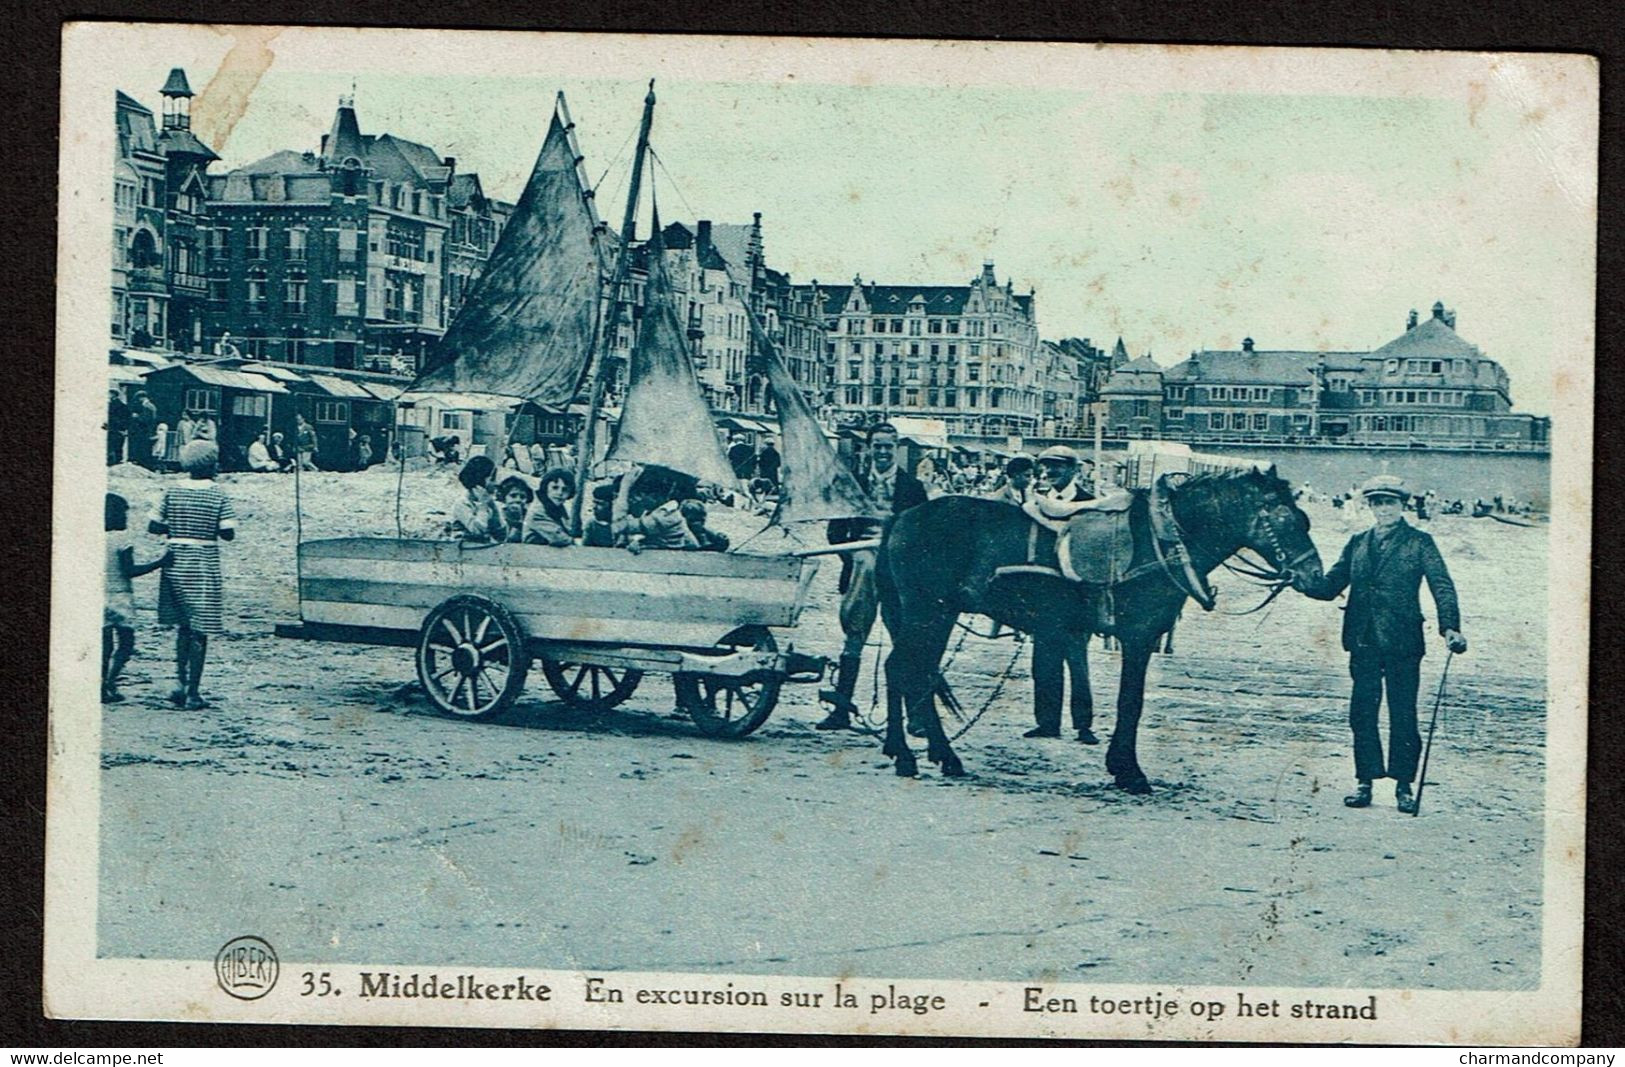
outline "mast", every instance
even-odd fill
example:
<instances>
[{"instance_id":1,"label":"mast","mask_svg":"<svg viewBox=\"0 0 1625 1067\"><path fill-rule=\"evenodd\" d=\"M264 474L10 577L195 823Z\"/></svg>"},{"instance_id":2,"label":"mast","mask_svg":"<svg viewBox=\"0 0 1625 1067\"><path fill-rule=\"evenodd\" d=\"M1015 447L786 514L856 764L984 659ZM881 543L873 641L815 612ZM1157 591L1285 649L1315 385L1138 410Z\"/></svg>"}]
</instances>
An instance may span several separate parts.
<instances>
[{"instance_id":1,"label":"mast","mask_svg":"<svg viewBox=\"0 0 1625 1067\"><path fill-rule=\"evenodd\" d=\"M621 314L621 292L629 270L629 247L633 237L644 162L647 153L655 103L654 82L651 78L645 100L621 231L615 271L611 287L607 320L602 330L598 358L592 361L588 389L589 403L578 451L576 477L577 492L572 507L572 525L579 531L587 477L596 443L596 423L602 405L603 383L603 367L613 350Z\"/></svg>"}]
</instances>

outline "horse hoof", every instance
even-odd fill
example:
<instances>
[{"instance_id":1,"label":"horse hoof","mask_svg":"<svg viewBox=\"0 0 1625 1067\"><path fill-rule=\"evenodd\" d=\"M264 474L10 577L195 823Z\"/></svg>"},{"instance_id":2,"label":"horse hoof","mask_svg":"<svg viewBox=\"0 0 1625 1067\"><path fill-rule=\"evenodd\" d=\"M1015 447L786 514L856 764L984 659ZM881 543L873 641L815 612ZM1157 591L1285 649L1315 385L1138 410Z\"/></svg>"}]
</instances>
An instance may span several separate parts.
<instances>
[{"instance_id":1,"label":"horse hoof","mask_svg":"<svg viewBox=\"0 0 1625 1067\"><path fill-rule=\"evenodd\" d=\"M1117 787L1132 795L1145 795L1153 792L1148 780L1143 775L1129 778L1119 778L1116 782Z\"/></svg>"},{"instance_id":2,"label":"horse hoof","mask_svg":"<svg viewBox=\"0 0 1625 1067\"><path fill-rule=\"evenodd\" d=\"M896 776L910 778L917 776L917 765L914 756L897 757L894 768Z\"/></svg>"},{"instance_id":3,"label":"horse hoof","mask_svg":"<svg viewBox=\"0 0 1625 1067\"><path fill-rule=\"evenodd\" d=\"M956 757L950 756L947 760L943 761L941 767L941 772L944 777L955 778L966 776L966 772L960 760Z\"/></svg>"}]
</instances>

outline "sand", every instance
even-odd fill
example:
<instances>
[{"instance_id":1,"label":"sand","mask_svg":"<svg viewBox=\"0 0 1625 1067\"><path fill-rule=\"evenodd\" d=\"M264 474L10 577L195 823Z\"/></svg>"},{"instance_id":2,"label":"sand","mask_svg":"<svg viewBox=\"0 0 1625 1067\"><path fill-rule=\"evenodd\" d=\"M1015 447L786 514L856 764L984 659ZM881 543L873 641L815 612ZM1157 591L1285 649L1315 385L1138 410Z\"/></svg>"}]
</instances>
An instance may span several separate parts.
<instances>
[{"instance_id":1,"label":"sand","mask_svg":"<svg viewBox=\"0 0 1625 1067\"><path fill-rule=\"evenodd\" d=\"M817 685L787 685L773 718L746 741L707 741L675 710L669 677L649 676L626 706L599 717L568 712L538 677L504 724L442 720L415 691L409 650L279 640L272 625L296 619L292 477L236 475L221 480L238 508L240 540L224 548L229 633L213 642L204 688L216 707L186 712L169 705L171 636L155 626L156 577L136 580L143 621L122 704L106 707L103 724L100 949L103 956L208 959L229 936L251 930L273 941L284 960L1058 981L1517 989L1539 984L1544 754L1546 531L1451 516L1429 523L1458 585L1472 651L1454 662L1421 818L1400 817L1383 782L1373 809L1349 812L1340 801L1353 783L1338 609L1288 592L1265 613L1235 618L1188 607L1171 655L1154 657L1139 754L1156 792L1140 798L1111 789L1102 747L1020 738L1032 721L1028 647L967 635L945 672L964 705L989 709L956 746L972 776L946 781L922 758L922 778L898 780L871 737L817 732ZM303 536L394 533L396 472L380 467L366 473L304 476ZM413 470L404 476L403 527L408 536L435 532L458 495L452 472ZM834 561L825 562L798 629L782 635L809 653L838 652ZM1110 735L1118 658L1092 645L1098 733ZM118 467L111 480L141 517L171 478ZM1359 520L1317 505L1313 533L1329 565ZM1445 656L1436 639L1422 668L1424 725ZM1252 606L1258 594L1226 575L1214 576L1227 610ZM743 538L764 520L723 510L713 524ZM859 699L872 702L871 648Z\"/></svg>"}]
</instances>

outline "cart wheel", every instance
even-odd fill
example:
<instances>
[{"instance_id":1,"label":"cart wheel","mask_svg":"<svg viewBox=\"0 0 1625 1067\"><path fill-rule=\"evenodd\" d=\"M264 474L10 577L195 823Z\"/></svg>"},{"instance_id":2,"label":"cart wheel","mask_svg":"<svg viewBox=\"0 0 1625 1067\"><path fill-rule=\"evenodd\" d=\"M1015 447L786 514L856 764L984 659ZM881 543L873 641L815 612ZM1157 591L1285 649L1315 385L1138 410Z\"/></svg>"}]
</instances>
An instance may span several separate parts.
<instances>
[{"instance_id":1,"label":"cart wheel","mask_svg":"<svg viewBox=\"0 0 1625 1067\"><path fill-rule=\"evenodd\" d=\"M644 674L636 669L556 661L541 657L542 671L550 687L563 702L572 708L598 712L608 711L626 701L637 688Z\"/></svg>"},{"instance_id":2,"label":"cart wheel","mask_svg":"<svg viewBox=\"0 0 1625 1067\"><path fill-rule=\"evenodd\" d=\"M698 673L677 673L674 678L678 703L706 736L736 739L749 735L765 722L775 707L783 679L777 672L763 671L736 678L715 676ZM760 626L746 626L733 631L719 643L727 650L750 649L761 651L777 651L777 643L770 631Z\"/></svg>"},{"instance_id":3,"label":"cart wheel","mask_svg":"<svg viewBox=\"0 0 1625 1067\"><path fill-rule=\"evenodd\" d=\"M530 659L525 636L515 618L501 605L482 596L462 595L445 601L431 612L422 628L417 645L416 664L420 682L435 707L444 714L465 719L486 720L498 716L512 704L524 687Z\"/></svg>"}]
</instances>

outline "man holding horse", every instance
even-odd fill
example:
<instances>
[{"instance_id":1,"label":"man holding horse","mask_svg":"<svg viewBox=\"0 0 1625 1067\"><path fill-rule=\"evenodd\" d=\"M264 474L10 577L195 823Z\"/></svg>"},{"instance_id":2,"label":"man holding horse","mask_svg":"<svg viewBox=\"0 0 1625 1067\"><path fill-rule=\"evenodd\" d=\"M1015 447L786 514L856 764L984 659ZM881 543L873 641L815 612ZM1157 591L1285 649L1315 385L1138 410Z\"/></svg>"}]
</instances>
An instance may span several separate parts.
<instances>
[{"instance_id":1,"label":"man holding horse","mask_svg":"<svg viewBox=\"0 0 1625 1067\"><path fill-rule=\"evenodd\" d=\"M1405 523L1402 507L1410 495L1401 478L1381 474L1367 481L1360 491L1373 520L1373 526L1350 539L1337 563L1305 594L1326 601L1348 589L1342 636L1344 650L1349 651L1352 688L1349 718L1353 736L1357 788L1344 802L1351 809L1371 806L1373 779L1393 777L1397 807L1401 813L1414 813L1417 805L1411 789L1422 748L1416 710L1420 662L1426 652L1418 593L1425 578L1435 604L1439 631L1452 654L1466 652L1455 588L1432 536ZM1385 689L1389 712L1389 753L1385 766L1378 717Z\"/></svg>"},{"instance_id":2,"label":"man holding horse","mask_svg":"<svg viewBox=\"0 0 1625 1067\"><path fill-rule=\"evenodd\" d=\"M1092 730L1093 708L1084 640L1063 633L1039 631L1034 634L1032 664L1035 727L1022 735L1028 739L1057 738L1061 736L1061 706L1067 679L1070 674L1070 717L1079 740L1087 745L1099 744ZM1062 514L1094 498L1078 477L1080 461L1076 451L1062 444L1044 449L1037 458L1040 474L1037 498L1031 505L1044 514L1045 504L1057 507Z\"/></svg>"},{"instance_id":3,"label":"man holding horse","mask_svg":"<svg viewBox=\"0 0 1625 1067\"><path fill-rule=\"evenodd\" d=\"M838 665L835 689L820 691L820 698L833 708L815 727L821 730L849 729L856 706L853 697L861 665L862 653L877 616L878 596L875 574L876 552L872 550L850 552L851 572L843 573L844 583L839 615L845 639ZM884 422L871 427L868 434L868 463L855 473L855 478L874 504L881 522L877 524L860 520L842 520L838 531L832 522L828 537L833 544L883 536L897 516L925 502L929 496L922 482L896 464L899 435L894 427Z\"/></svg>"}]
</instances>

